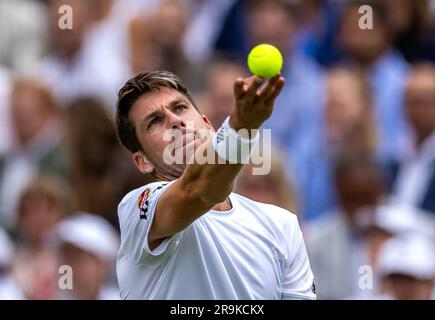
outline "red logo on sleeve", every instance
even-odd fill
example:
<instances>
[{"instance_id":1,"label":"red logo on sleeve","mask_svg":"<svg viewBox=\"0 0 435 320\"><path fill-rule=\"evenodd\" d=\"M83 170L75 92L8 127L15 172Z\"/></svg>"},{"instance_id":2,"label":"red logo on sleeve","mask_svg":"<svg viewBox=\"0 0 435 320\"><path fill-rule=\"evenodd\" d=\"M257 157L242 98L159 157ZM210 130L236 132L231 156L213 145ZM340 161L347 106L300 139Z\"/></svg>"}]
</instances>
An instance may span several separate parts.
<instances>
[{"instance_id":1,"label":"red logo on sleeve","mask_svg":"<svg viewBox=\"0 0 435 320\"><path fill-rule=\"evenodd\" d=\"M146 216L148 208L148 200L151 190L151 188L146 188L141 194L138 199L138 207L141 212L141 218L147 218Z\"/></svg>"}]
</instances>

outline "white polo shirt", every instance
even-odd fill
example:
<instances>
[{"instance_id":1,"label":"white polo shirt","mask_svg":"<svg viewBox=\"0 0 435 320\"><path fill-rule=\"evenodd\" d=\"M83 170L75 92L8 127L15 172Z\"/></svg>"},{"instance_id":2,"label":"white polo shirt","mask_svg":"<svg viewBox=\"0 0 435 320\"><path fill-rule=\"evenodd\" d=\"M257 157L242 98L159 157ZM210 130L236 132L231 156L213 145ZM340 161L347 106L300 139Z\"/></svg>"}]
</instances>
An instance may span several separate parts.
<instances>
[{"instance_id":1,"label":"white polo shirt","mask_svg":"<svg viewBox=\"0 0 435 320\"><path fill-rule=\"evenodd\" d=\"M126 195L119 205L118 211L121 233L121 243L117 260L117 273L122 299L235 299L316 299L314 281L309 263L303 238L296 216L286 210L272 205L256 202L234 193L230 195L232 209L228 211L218 211L210 210L182 231L165 240L155 250L150 250L147 239L159 197L172 182L155 182L132 191Z\"/></svg>"}]
</instances>

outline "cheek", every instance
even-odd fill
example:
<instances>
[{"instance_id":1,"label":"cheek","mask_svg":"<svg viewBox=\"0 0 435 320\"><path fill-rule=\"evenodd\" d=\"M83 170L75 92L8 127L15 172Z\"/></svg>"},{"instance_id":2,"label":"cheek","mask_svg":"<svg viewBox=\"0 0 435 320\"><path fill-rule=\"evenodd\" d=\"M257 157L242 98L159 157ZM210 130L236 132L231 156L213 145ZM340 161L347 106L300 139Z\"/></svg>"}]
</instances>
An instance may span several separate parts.
<instances>
[{"instance_id":1,"label":"cheek","mask_svg":"<svg viewBox=\"0 0 435 320\"><path fill-rule=\"evenodd\" d=\"M153 130L148 134L141 136L139 140L146 154L154 154L162 151L166 145L170 143L169 141L164 141L164 134L165 130L162 128L156 128Z\"/></svg>"}]
</instances>

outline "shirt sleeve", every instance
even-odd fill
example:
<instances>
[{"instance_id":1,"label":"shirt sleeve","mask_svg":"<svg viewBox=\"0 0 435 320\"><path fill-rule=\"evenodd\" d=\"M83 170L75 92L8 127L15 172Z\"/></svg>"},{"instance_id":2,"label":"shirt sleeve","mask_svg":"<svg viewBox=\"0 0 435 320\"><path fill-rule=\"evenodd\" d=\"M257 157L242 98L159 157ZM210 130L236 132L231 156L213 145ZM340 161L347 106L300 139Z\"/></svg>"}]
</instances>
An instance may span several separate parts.
<instances>
[{"instance_id":1,"label":"shirt sleeve","mask_svg":"<svg viewBox=\"0 0 435 320\"><path fill-rule=\"evenodd\" d=\"M121 244L120 251L138 262L149 256L158 256L175 248L181 239L183 231L177 233L170 237L164 239L157 247L152 250L149 248L148 237L154 218L157 204L159 199L164 192L173 182L158 182L149 184L141 188L135 190L126 195L118 207L118 211L121 233Z\"/></svg>"},{"instance_id":2,"label":"shirt sleeve","mask_svg":"<svg viewBox=\"0 0 435 320\"><path fill-rule=\"evenodd\" d=\"M297 299L307 299L312 300L316 299L314 276L311 269L306 249L301 230L296 217L292 217L295 219L295 223L287 234L290 235L290 240L288 243L288 256L285 263L283 282L283 286L281 298L284 300Z\"/></svg>"}]
</instances>

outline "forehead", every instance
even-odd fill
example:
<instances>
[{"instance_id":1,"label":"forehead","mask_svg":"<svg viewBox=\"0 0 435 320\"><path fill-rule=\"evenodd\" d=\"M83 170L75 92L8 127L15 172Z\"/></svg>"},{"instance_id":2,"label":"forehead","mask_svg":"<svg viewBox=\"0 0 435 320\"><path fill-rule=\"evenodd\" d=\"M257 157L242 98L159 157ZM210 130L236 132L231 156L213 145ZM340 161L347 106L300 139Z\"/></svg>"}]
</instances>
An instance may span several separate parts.
<instances>
[{"instance_id":1,"label":"forehead","mask_svg":"<svg viewBox=\"0 0 435 320\"><path fill-rule=\"evenodd\" d=\"M130 116L132 121L142 119L151 113L167 106L172 102L178 100L184 101L189 103L189 100L181 93L175 89L169 88L163 87L165 88L156 89L149 92L140 97L135 103L132 107L130 111Z\"/></svg>"}]
</instances>

